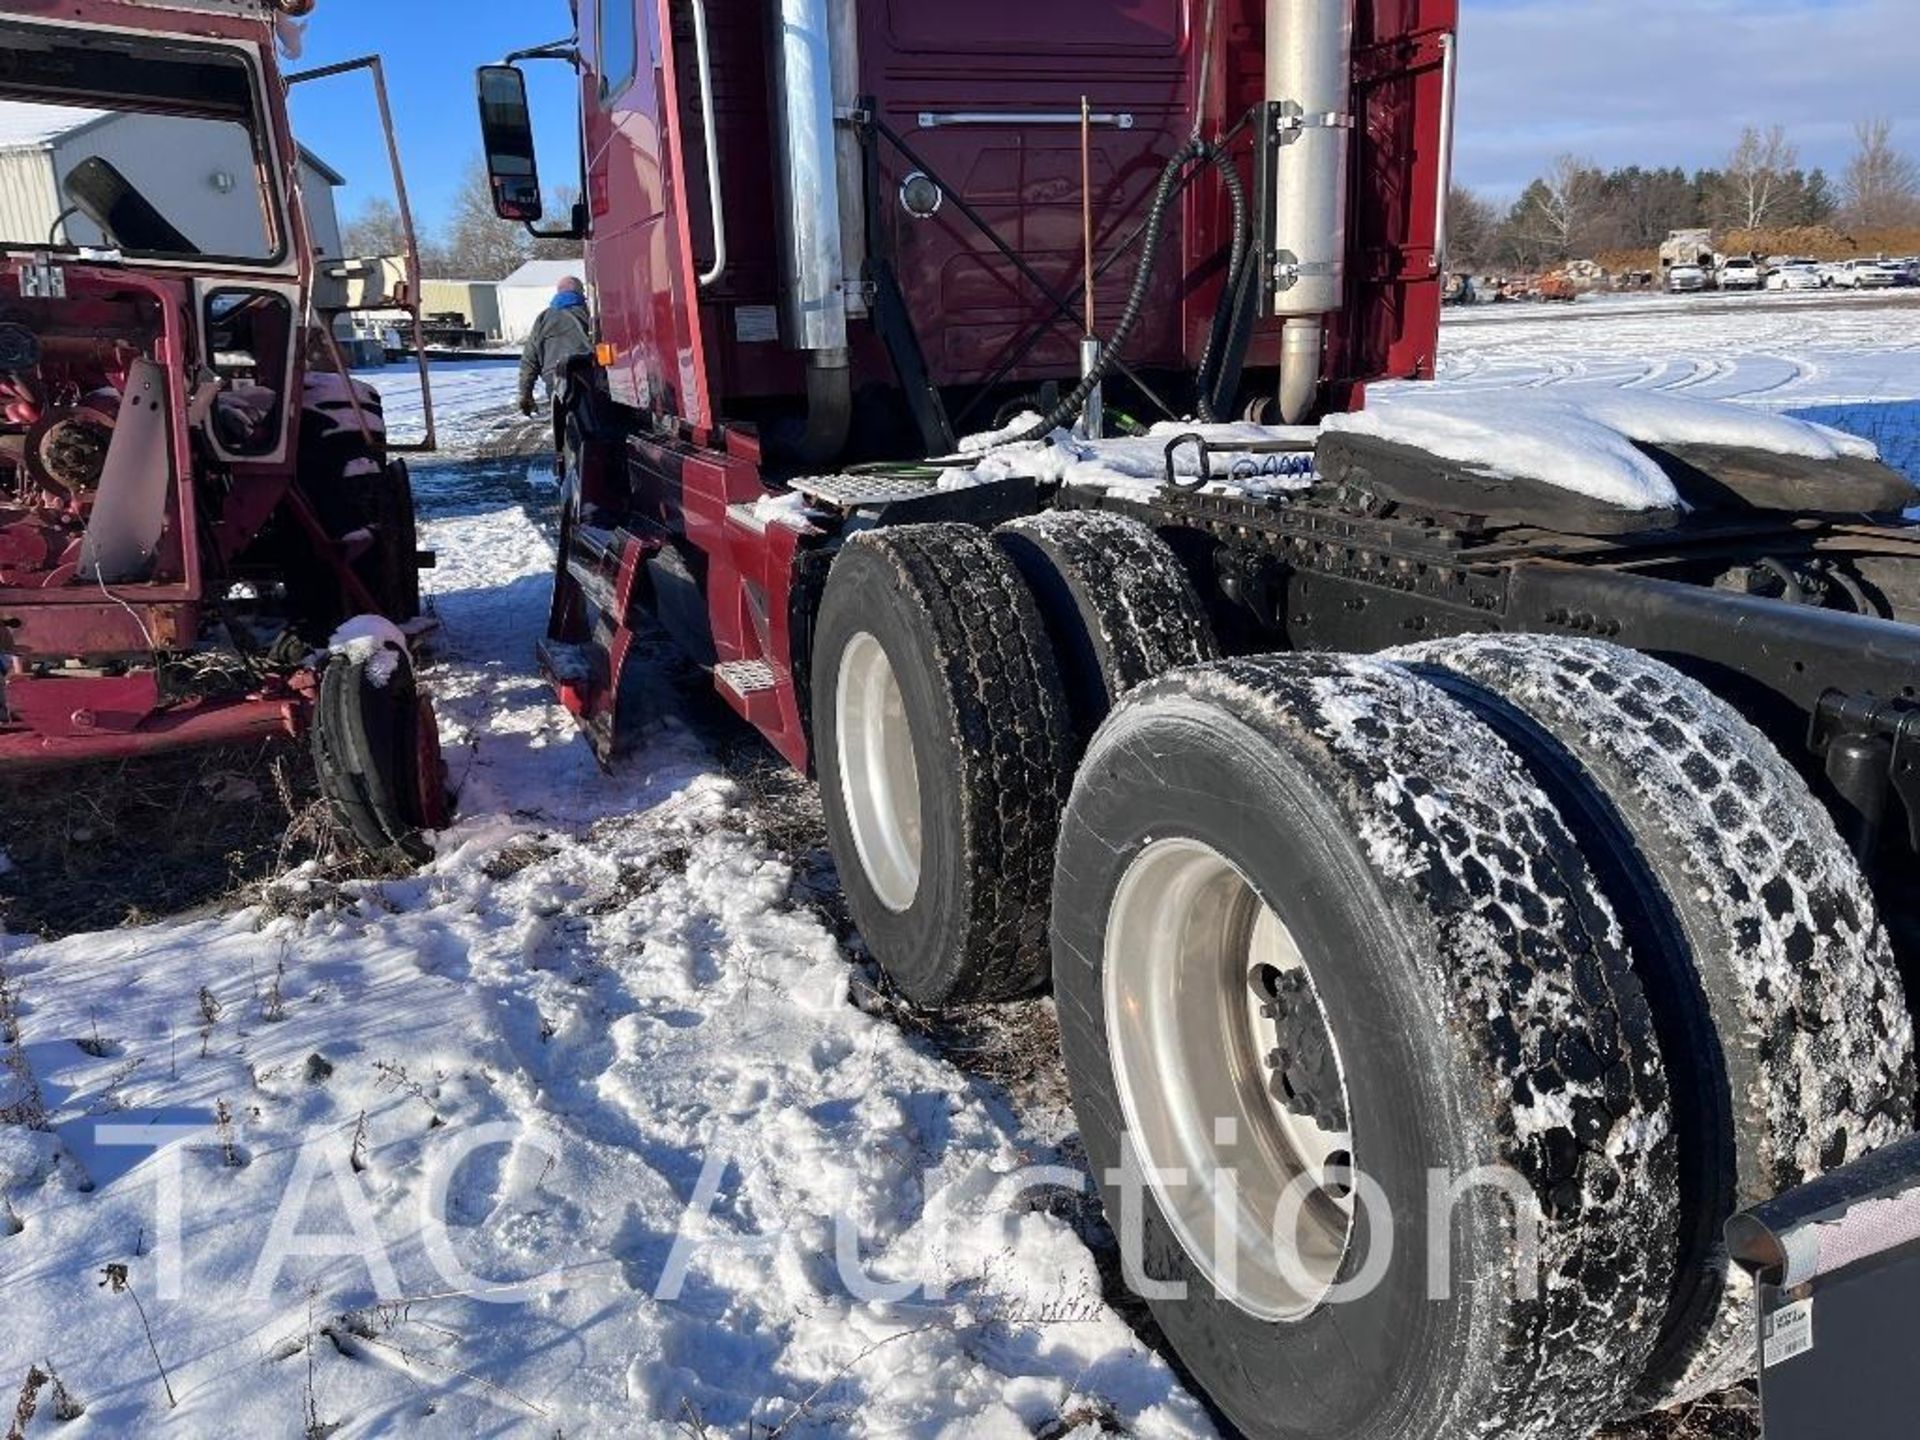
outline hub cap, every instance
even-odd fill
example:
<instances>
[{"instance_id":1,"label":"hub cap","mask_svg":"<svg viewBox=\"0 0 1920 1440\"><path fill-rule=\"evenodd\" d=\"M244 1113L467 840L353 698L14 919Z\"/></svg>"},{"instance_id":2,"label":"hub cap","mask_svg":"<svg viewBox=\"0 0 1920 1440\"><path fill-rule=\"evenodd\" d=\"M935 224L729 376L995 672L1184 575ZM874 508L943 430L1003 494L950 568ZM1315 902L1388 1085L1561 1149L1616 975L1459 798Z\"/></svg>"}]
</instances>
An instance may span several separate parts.
<instances>
[{"instance_id":1,"label":"hub cap","mask_svg":"<svg viewBox=\"0 0 1920 1440\"><path fill-rule=\"evenodd\" d=\"M922 855L922 815L914 743L898 681L884 648L875 637L862 631L846 646L839 669L835 704L837 755L844 806L867 880L882 904L897 914L911 907L919 889Z\"/></svg>"},{"instance_id":2,"label":"hub cap","mask_svg":"<svg viewBox=\"0 0 1920 1440\"><path fill-rule=\"evenodd\" d=\"M1353 1148L1344 1068L1331 1031L1323 1018L1307 961L1289 929L1227 858L1198 841L1175 839L1149 843L1124 875L1110 911L1105 954L1105 1011L1114 1073L1133 1148L1162 1211L1186 1251L1222 1297L1257 1319L1298 1320L1316 1309L1331 1290L1350 1243L1354 1219Z\"/></svg>"}]
</instances>

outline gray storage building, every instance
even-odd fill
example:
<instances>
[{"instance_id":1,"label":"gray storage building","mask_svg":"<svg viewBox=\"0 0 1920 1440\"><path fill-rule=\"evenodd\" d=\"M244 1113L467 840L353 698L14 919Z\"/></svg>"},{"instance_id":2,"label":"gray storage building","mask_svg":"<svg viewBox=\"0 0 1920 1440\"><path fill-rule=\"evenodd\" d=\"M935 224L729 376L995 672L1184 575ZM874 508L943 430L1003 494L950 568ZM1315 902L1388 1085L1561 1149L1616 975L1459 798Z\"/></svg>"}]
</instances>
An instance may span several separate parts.
<instances>
[{"instance_id":1,"label":"gray storage building","mask_svg":"<svg viewBox=\"0 0 1920 1440\"><path fill-rule=\"evenodd\" d=\"M217 125L186 117L105 111L19 102L0 102L0 238L12 243L46 243L65 205L60 185L75 165L92 155L106 159L131 180L143 195L205 254L257 258L267 251L266 220L253 185L255 163L248 134L238 125ZM323 259L340 258L343 246L333 191L345 178L302 147L300 181L313 240ZM98 245L105 240L86 220L75 216L66 222L66 234L76 243Z\"/></svg>"}]
</instances>

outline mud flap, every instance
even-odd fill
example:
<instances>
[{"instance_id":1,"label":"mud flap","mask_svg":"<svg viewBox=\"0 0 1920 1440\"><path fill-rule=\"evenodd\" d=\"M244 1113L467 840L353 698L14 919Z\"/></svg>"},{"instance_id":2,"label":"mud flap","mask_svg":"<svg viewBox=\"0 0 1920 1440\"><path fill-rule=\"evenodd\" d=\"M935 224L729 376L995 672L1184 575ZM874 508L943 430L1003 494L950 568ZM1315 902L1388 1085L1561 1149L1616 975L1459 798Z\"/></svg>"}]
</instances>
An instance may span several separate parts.
<instances>
[{"instance_id":1,"label":"mud flap","mask_svg":"<svg viewBox=\"0 0 1920 1440\"><path fill-rule=\"evenodd\" d=\"M1920 1138L1901 1143L1742 1214L1728 1224L1728 1241L1734 1257L1755 1279L1758 1359L1765 1440L1909 1440L1920 1412L1920 1369L1913 1364L1913 1316L1920 1311Z\"/></svg>"}]
</instances>

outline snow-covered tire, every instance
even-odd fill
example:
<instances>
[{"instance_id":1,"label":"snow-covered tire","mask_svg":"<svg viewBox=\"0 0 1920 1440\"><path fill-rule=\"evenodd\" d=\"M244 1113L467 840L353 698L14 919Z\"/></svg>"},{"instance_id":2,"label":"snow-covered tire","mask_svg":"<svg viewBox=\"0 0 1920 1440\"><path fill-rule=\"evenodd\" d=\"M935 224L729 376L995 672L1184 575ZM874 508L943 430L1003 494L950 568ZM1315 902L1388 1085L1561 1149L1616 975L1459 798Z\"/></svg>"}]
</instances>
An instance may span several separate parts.
<instances>
[{"instance_id":1,"label":"snow-covered tire","mask_svg":"<svg viewBox=\"0 0 1920 1440\"><path fill-rule=\"evenodd\" d=\"M856 535L834 559L813 637L814 748L827 827L851 913L873 955L908 999L927 1005L996 1001L1030 992L1044 983L1048 967L1047 914L1054 841L1071 778L1072 734L1058 669L1033 599L1013 566L985 532L962 524L888 527Z\"/></svg>"},{"instance_id":2,"label":"snow-covered tire","mask_svg":"<svg viewBox=\"0 0 1920 1440\"><path fill-rule=\"evenodd\" d=\"M1093 740L1061 828L1053 916L1055 987L1064 1049L1083 1141L1124 1252L1133 1233L1146 1280L1183 1282L1186 1298L1147 1299L1172 1346L1233 1422L1258 1440L1444 1440L1489 1433L1515 1440L1571 1440L1618 1412L1640 1374L1670 1296L1678 1187L1666 1081L1649 1011L1611 911L1556 809L1494 733L1437 689L1392 663L1322 654L1229 661L1174 673L1132 692ZM1131 1010L1113 987L1124 885L1166 844L1196 844L1223 857L1296 940L1343 1067L1356 1171L1376 1183L1396 1223L1391 1265L1374 1288L1291 1318L1265 1319L1230 1301L1178 1238L1163 1191L1117 1185L1132 1082L1117 1072ZM1429 1186L1487 1172L1498 1166L1540 1218L1537 1285L1517 1284L1513 1197L1470 1186L1449 1226L1428 1227ZM1380 1229L1363 1217L1337 1272L1344 1283L1363 1271ZM1184 1013L1183 991L1136 1008L1148 1017ZM1198 1077L1216 1063L1197 1045L1182 1059ZM1452 1282L1430 1294L1429 1263ZM1429 1251L1429 1239L1450 1244L1451 1264Z\"/></svg>"},{"instance_id":3,"label":"snow-covered tire","mask_svg":"<svg viewBox=\"0 0 1920 1440\"><path fill-rule=\"evenodd\" d=\"M435 724L430 705L418 692L412 665L403 645L393 641L365 652L330 654L321 670L310 743L320 789L355 840L370 853L400 852L418 861L432 854L422 832L446 824L446 808Z\"/></svg>"},{"instance_id":4,"label":"snow-covered tire","mask_svg":"<svg viewBox=\"0 0 1920 1440\"><path fill-rule=\"evenodd\" d=\"M1578 833L1625 921L1654 1012L1674 1089L1684 1198L1681 1260L1674 1302L1639 1398L1650 1408L1699 1398L1739 1382L1753 1367L1751 1284L1727 1257L1722 1229L1731 1215L1910 1133L1914 1105L1912 1031L1901 980L1866 881L1822 805L1767 739L1703 686L1656 660L1602 642L1532 636L1484 636L1426 644L1399 654L1424 672L1462 677L1451 689L1527 757Z\"/></svg>"},{"instance_id":5,"label":"snow-covered tire","mask_svg":"<svg viewBox=\"0 0 1920 1440\"><path fill-rule=\"evenodd\" d=\"M1077 733L1084 745L1124 693L1171 670L1212 660L1219 652L1205 608L1175 554L1148 526L1130 518L1101 511L1055 510L1007 523L994 532L996 540L1014 562L1033 593L1057 655Z\"/></svg>"}]
</instances>

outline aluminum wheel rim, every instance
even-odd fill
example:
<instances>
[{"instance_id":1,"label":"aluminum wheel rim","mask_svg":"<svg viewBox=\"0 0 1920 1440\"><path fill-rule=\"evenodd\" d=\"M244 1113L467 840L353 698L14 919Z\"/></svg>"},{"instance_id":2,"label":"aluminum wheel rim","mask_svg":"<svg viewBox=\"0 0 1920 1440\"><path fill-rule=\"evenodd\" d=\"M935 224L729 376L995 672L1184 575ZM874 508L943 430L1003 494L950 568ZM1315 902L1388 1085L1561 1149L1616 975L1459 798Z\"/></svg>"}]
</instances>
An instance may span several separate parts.
<instances>
[{"instance_id":1,"label":"aluminum wheel rim","mask_svg":"<svg viewBox=\"0 0 1920 1440\"><path fill-rule=\"evenodd\" d=\"M1352 1136L1294 1114L1271 1093L1268 1058L1278 1039L1271 1019L1260 1014L1260 976L1312 971L1291 931L1229 860L1198 840L1172 839L1148 844L1124 874L1111 907L1105 949L1104 999L1110 1054L1131 1147L1162 1213L1189 1257L1223 1298L1262 1321L1298 1321L1318 1308L1331 1292L1351 1242L1354 1220ZM1328 1025L1342 1113L1351 1117L1344 1062Z\"/></svg>"},{"instance_id":2,"label":"aluminum wheel rim","mask_svg":"<svg viewBox=\"0 0 1920 1440\"><path fill-rule=\"evenodd\" d=\"M836 684L836 735L841 794L863 870L876 896L892 913L906 912L918 894L922 863L922 812L915 748L901 690L886 650L872 634L863 631L854 637L842 655Z\"/></svg>"}]
</instances>

